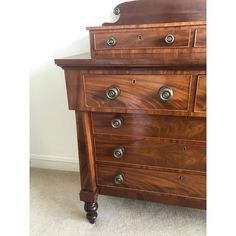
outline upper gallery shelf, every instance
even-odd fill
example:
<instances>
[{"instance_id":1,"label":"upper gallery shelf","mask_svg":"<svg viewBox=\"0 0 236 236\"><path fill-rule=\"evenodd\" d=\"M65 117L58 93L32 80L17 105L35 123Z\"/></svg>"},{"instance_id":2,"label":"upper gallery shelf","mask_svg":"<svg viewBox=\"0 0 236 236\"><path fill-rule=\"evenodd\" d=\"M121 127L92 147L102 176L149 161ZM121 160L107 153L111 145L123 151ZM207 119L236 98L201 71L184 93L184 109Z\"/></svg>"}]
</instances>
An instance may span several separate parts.
<instances>
[{"instance_id":1,"label":"upper gallery shelf","mask_svg":"<svg viewBox=\"0 0 236 236\"><path fill-rule=\"evenodd\" d=\"M120 4L114 8L114 14L119 16L118 22L112 23L104 23L103 26L116 25L126 25L149 24L163 23L174 22L185 22L202 21L206 21L206 0L153 0L140 0L138 1L131 1L125 2Z\"/></svg>"}]
</instances>

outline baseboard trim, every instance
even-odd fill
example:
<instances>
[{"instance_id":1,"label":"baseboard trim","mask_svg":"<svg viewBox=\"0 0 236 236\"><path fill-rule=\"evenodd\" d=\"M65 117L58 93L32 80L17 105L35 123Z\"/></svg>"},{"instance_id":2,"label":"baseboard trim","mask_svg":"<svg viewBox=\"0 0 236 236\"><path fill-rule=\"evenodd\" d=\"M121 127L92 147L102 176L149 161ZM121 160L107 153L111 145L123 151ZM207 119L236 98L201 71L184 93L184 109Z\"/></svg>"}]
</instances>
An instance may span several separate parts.
<instances>
[{"instance_id":1,"label":"baseboard trim","mask_svg":"<svg viewBox=\"0 0 236 236\"><path fill-rule=\"evenodd\" d=\"M37 168L49 169L58 170L68 171L79 172L79 168L78 161L71 157L67 157L55 156L45 155L31 154L30 157L30 167Z\"/></svg>"}]
</instances>

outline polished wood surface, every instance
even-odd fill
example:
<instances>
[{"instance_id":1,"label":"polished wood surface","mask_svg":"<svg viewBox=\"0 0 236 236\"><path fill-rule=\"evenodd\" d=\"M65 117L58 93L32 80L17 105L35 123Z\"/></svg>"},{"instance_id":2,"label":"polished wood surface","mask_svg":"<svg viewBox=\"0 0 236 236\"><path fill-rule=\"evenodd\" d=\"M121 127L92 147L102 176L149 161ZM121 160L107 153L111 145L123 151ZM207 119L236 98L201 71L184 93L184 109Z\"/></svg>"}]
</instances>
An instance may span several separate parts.
<instances>
[{"instance_id":1,"label":"polished wood surface","mask_svg":"<svg viewBox=\"0 0 236 236\"><path fill-rule=\"evenodd\" d=\"M197 112L206 112L206 76L199 76L198 79L197 87L196 92L196 98L194 111Z\"/></svg>"},{"instance_id":2,"label":"polished wood surface","mask_svg":"<svg viewBox=\"0 0 236 236\"><path fill-rule=\"evenodd\" d=\"M178 68L178 70L173 69L171 70L154 68L150 69L146 68L133 68L128 70L126 67L116 69L90 69L84 70L67 68L65 70L67 89L69 108L73 110L100 112L113 112L126 113L166 115L185 116L205 117L206 113L203 111L194 112L195 100L195 95L197 84L197 76L206 74L204 70L186 70L186 68ZM166 106L166 109L147 109L144 105L142 109L140 106L133 107L131 103L128 108L125 103L121 106L114 106L117 102L108 100L105 95L105 91L109 86L114 85L106 79L107 87L104 86L101 91L94 91L99 93L103 101L98 100L98 105L94 106L93 105L89 106L86 104L85 95L87 93L84 78L89 77L92 90L94 89L92 84L98 84L99 86L103 86L99 79L101 78L115 78L118 83L122 80L118 78L123 78L123 84L127 89L131 88L133 95L137 97L138 104L143 105L147 104L150 107L156 104L160 106ZM178 77L178 89L183 97L184 94L181 89L183 84L190 79L189 89L188 90L189 94L187 100L188 98L188 109L184 110L168 109L176 98L166 102L160 100L157 89L154 92L154 88L148 86L151 94L155 103L149 103L149 99L147 96L144 101L140 102L137 95L142 93L140 92L136 92L135 88L141 88L141 86L146 87L146 77L151 78L151 82L156 88L162 84L168 85L168 77L172 77L172 81L175 76ZM127 102L129 91L127 91L127 95L125 98L122 94L123 102ZM138 83L136 78L141 78L142 84ZM95 96L92 102L97 103ZM104 100L111 106L106 106ZM94 95L92 92L91 94L92 98ZM173 97L176 97L176 92ZM155 80L156 77L160 79ZM181 79L183 76L184 80ZM146 88L143 90L146 91Z\"/></svg>"},{"instance_id":3,"label":"polished wood surface","mask_svg":"<svg viewBox=\"0 0 236 236\"><path fill-rule=\"evenodd\" d=\"M65 78L67 93L67 97L68 105L69 109L73 110L77 110L78 104L78 87L82 86L80 84L80 82L82 80L79 79L80 75L78 72L74 73L74 71L68 70L64 70Z\"/></svg>"},{"instance_id":4,"label":"polished wood surface","mask_svg":"<svg viewBox=\"0 0 236 236\"><path fill-rule=\"evenodd\" d=\"M205 27L206 23L206 21L204 20L200 20L196 21L188 21L186 22L182 21L178 22L173 22L155 23L140 24L124 25L116 25L90 26L85 28L90 31L96 30L97 31L112 30L137 29L147 29L149 30L151 28L164 28L175 27L182 28L184 27L193 28L193 29L197 27Z\"/></svg>"},{"instance_id":5,"label":"polished wood surface","mask_svg":"<svg viewBox=\"0 0 236 236\"><path fill-rule=\"evenodd\" d=\"M206 30L205 28L203 29L196 29L195 36L195 40L194 47L204 47L202 48L206 47Z\"/></svg>"},{"instance_id":6,"label":"polished wood surface","mask_svg":"<svg viewBox=\"0 0 236 236\"><path fill-rule=\"evenodd\" d=\"M85 97L85 102L87 107L112 108L140 109L153 110L157 109L164 110L183 111L188 110L188 106L191 76L185 75L92 75L84 75ZM159 89L164 86L172 88L174 92L173 98L168 101L162 101L158 93ZM120 88L120 96L114 100L109 100L105 94L106 89L113 86Z\"/></svg>"},{"instance_id":7,"label":"polished wood surface","mask_svg":"<svg viewBox=\"0 0 236 236\"><path fill-rule=\"evenodd\" d=\"M179 59L186 58L186 54L192 54L190 55L198 54L201 58L206 51L206 46L203 45L204 41L203 32L205 32L206 26L206 22L194 22L196 24L191 24L192 22L182 22L177 25L169 24L168 23L164 24L144 25L135 26L116 26L114 29L108 26L98 27L89 27L90 33L91 49L92 57L96 58L107 57L112 58L114 54L117 58L132 55L152 55L166 53L164 54L170 53L170 58L172 55L177 55ZM173 35L174 39L173 43L169 44L165 42L165 37L170 34ZM111 38L115 39L115 45L111 46L107 45L107 40Z\"/></svg>"},{"instance_id":8,"label":"polished wood surface","mask_svg":"<svg viewBox=\"0 0 236 236\"><path fill-rule=\"evenodd\" d=\"M134 189L120 188L109 186L99 186L99 194L118 197L128 198L130 199L150 201L157 202L165 204L177 205L179 206L195 208L206 209L206 199L192 197L188 197L176 195L160 192L154 192L139 190Z\"/></svg>"},{"instance_id":9,"label":"polished wood surface","mask_svg":"<svg viewBox=\"0 0 236 236\"><path fill-rule=\"evenodd\" d=\"M206 0L193 0L195 1L187 0L142 0L138 1L131 1L122 3L114 8L119 8L120 12L120 16L118 20L114 23L105 23L102 25L124 25L143 24L147 24L165 22L163 23L170 22L193 21L206 20Z\"/></svg>"},{"instance_id":10,"label":"polished wood surface","mask_svg":"<svg viewBox=\"0 0 236 236\"><path fill-rule=\"evenodd\" d=\"M91 224L94 224L96 219L98 215L97 212L98 206L97 202L92 202L94 203L89 202L85 202L84 207L84 209L86 212L87 213L86 216L88 220Z\"/></svg>"},{"instance_id":11,"label":"polished wood surface","mask_svg":"<svg viewBox=\"0 0 236 236\"><path fill-rule=\"evenodd\" d=\"M159 192L177 195L183 196L187 196L205 199L206 195L206 190L205 175L193 174L181 174L172 172L156 171L133 168L121 167L117 167L102 165L96 165L97 175L97 180L98 186L111 186L119 188L133 189L140 190L155 192ZM116 184L114 180L116 175L121 174L119 173L123 173L124 177L124 182L121 184Z\"/></svg>"},{"instance_id":12,"label":"polished wood surface","mask_svg":"<svg viewBox=\"0 0 236 236\"><path fill-rule=\"evenodd\" d=\"M201 171L206 171L206 157L205 144L201 142L190 142L174 140L165 140L157 138L144 137L134 136L118 136L111 134L113 135L95 135L96 160L105 162L108 164L116 163L131 164L137 164L153 166L157 166L171 168L183 169ZM113 155L113 151L117 148L123 148L124 155L120 158L115 158Z\"/></svg>"},{"instance_id":13,"label":"polished wood surface","mask_svg":"<svg viewBox=\"0 0 236 236\"><path fill-rule=\"evenodd\" d=\"M128 68L154 68L173 69L189 68L193 69L193 64L196 69L205 69L206 59L206 55L205 51L197 53L189 54L186 53L181 55L181 60L180 60L179 54L170 52L165 54L162 53L157 55L153 54L151 58L150 55L137 54L126 54L121 57L117 57L117 55L109 53L109 55L107 56L103 54L101 55L97 55L96 58L92 58L91 53L87 53L79 55L76 55L65 58L55 60L55 63L59 66L65 69L84 69L91 68L89 69L100 68L108 68L106 69L113 68L124 68L124 66ZM172 51L175 49L171 49Z\"/></svg>"},{"instance_id":14,"label":"polished wood surface","mask_svg":"<svg viewBox=\"0 0 236 236\"><path fill-rule=\"evenodd\" d=\"M177 29L173 28L157 29L154 28L149 30L145 29L135 30L109 31L111 32L94 33L94 50L101 50L108 49L106 50L117 49L124 49L147 48L184 48L189 47L190 35L190 29ZM165 38L168 34L172 34L175 38L173 44L168 44L165 42ZM106 42L110 37L114 37L117 41L117 44L113 47L109 46Z\"/></svg>"},{"instance_id":15,"label":"polished wood surface","mask_svg":"<svg viewBox=\"0 0 236 236\"><path fill-rule=\"evenodd\" d=\"M132 137L140 136L155 137L173 139L206 141L206 118L192 117L166 116L143 115L135 114L128 114L106 113L92 113L92 117L93 129L94 134L110 134L122 136L123 135L128 135ZM114 129L111 125L111 120L114 118L118 118L123 117L123 124L119 129Z\"/></svg>"},{"instance_id":16,"label":"polished wood surface","mask_svg":"<svg viewBox=\"0 0 236 236\"><path fill-rule=\"evenodd\" d=\"M76 112L76 120L78 140L79 158L80 167L81 189L80 194L80 198L82 201L91 202L93 203L97 201L97 189L95 172L94 155L94 146L92 134L91 117L90 119L91 114L87 112Z\"/></svg>"},{"instance_id":17,"label":"polished wood surface","mask_svg":"<svg viewBox=\"0 0 236 236\"><path fill-rule=\"evenodd\" d=\"M84 207L88 221L93 224L97 217L97 200L98 194L159 202L189 207L206 208L206 54L206 7L205 0L192 1L188 0L141 0L122 3L115 10L119 18L117 22L108 24L98 27L88 27L90 34L91 53L55 60L56 64L64 69L69 109L75 110L76 115L81 183L80 200L86 202ZM174 93L170 100L164 101L160 97L159 90L165 86ZM109 99L106 90L115 86L118 97L113 100ZM167 34L174 35L174 43L167 45L164 41ZM111 47L107 47L107 40L112 37L116 39L116 44ZM114 128L114 118L121 123L120 127ZM122 154L117 156L114 151L121 150Z\"/></svg>"}]
</instances>

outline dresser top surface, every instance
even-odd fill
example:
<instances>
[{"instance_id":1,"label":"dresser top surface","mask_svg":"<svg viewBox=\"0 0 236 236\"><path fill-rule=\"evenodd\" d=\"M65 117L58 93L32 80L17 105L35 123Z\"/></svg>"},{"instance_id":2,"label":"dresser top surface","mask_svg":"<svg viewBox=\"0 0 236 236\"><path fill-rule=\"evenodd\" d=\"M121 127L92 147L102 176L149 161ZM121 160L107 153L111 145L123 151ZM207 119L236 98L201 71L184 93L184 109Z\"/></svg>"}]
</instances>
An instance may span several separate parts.
<instances>
[{"instance_id":1,"label":"dresser top surface","mask_svg":"<svg viewBox=\"0 0 236 236\"><path fill-rule=\"evenodd\" d=\"M122 29L120 30L129 29L146 29L155 28L170 27L174 27L179 26L177 27L186 26L204 26L206 25L206 21L192 21L190 22L170 22L164 23L148 24L144 24L126 25L110 25L100 26L86 27L87 30L100 30L98 31L107 30L117 30Z\"/></svg>"},{"instance_id":2,"label":"dresser top surface","mask_svg":"<svg viewBox=\"0 0 236 236\"><path fill-rule=\"evenodd\" d=\"M114 67L172 67L170 68L179 67L195 67L199 68L204 69L206 64L199 60L200 55L198 54L194 55L184 54L181 56L181 60L180 62L178 54L170 54L171 56L167 58L166 52L158 55L152 55L154 56L140 54L132 55L125 55L121 58L119 58L115 55L111 56L111 55L107 58L103 56L95 58L92 58L90 53L83 53L85 54L80 54L64 58L59 59L55 59L55 64L63 68L70 67L107 67L105 68ZM206 54L202 53L204 55Z\"/></svg>"}]
</instances>

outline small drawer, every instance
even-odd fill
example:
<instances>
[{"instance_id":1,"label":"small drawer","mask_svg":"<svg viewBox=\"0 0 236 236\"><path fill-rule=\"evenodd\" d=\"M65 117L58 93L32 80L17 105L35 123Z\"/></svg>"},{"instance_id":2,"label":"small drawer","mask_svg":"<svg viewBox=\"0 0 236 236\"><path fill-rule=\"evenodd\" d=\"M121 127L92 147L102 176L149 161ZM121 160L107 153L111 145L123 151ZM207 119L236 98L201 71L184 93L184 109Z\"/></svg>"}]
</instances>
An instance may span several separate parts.
<instances>
[{"instance_id":1,"label":"small drawer","mask_svg":"<svg viewBox=\"0 0 236 236\"><path fill-rule=\"evenodd\" d=\"M191 75L89 75L85 74L83 78L84 79L85 97L85 105L90 108L97 108L101 109L105 108L137 110L141 109L144 110L158 110L187 112L189 105Z\"/></svg>"},{"instance_id":2,"label":"small drawer","mask_svg":"<svg viewBox=\"0 0 236 236\"><path fill-rule=\"evenodd\" d=\"M158 138L141 137L133 136L100 135L95 135L96 159L98 161L102 161L112 163L138 164L142 165L163 167L180 169L202 171L206 171L206 150L205 143L189 142L182 142L174 140L162 140Z\"/></svg>"},{"instance_id":3,"label":"small drawer","mask_svg":"<svg viewBox=\"0 0 236 236\"><path fill-rule=\"evenodd\" d=\"M100 50L111 50L111 49L115 50L120 49L118 50L127 49L136 49L159 48L188 48L190 39L190 29L180 29L172 28L158 29L152 28L154 29L125 30L111 30L107 32L106 31L102 32L95 32L93 36L94 42L94 47L95 51Z\"/></svg>"},{"instance_id":4,"label":"small drawer","mask_svg":"<svg viewBox=\"0 0 236 236\"><path fill-rule=\"evenodd\" d=\"M195 101L195 106L194 111L197 112L206 112L206 76L199 76L198 78L197 85Z\"/></svg>"},{"instance_id":5,"label":"small drawer","mask_svg":"<svg viewBox=\"0 0 236 236\"><path fill-rule=\"evenodd\" d=\"M168 116L142 115L144 114L127 114L105 113L92 113L93 132L96 134L110 134L122 136L138 136L155 137L175 139L193 140L206 141L206 119L201 117L190 117ZM113 128L115 124L117 127Z\"/></svg>"},{"instance_id":6,"label":"small drawer","mask_svg":"<svg viewBox=\"0 0 236 236\"><path fill-rule=\"evenodd\" d=\"M163 171L140 169L135 168L117 167L101 165L97 165L96 172L97 170L97 182L99 186L107 186L119 188L133 189L154 192L178 195L182 196L191 197L201 198L205 199L206 195L206 179L205 175L195 174L180 173Z\"/></svg>"},{"instance_id":7,"label":"small drawer","mask_svg":"<svg viewBox=\"0 0 236 236\"><path fill-rule=\"evenodd\" d=\"M194 47L206 47L206 29L204 28L202 29L196 29L195 34L195 38Z\"/></svg>"}]
</instances>

